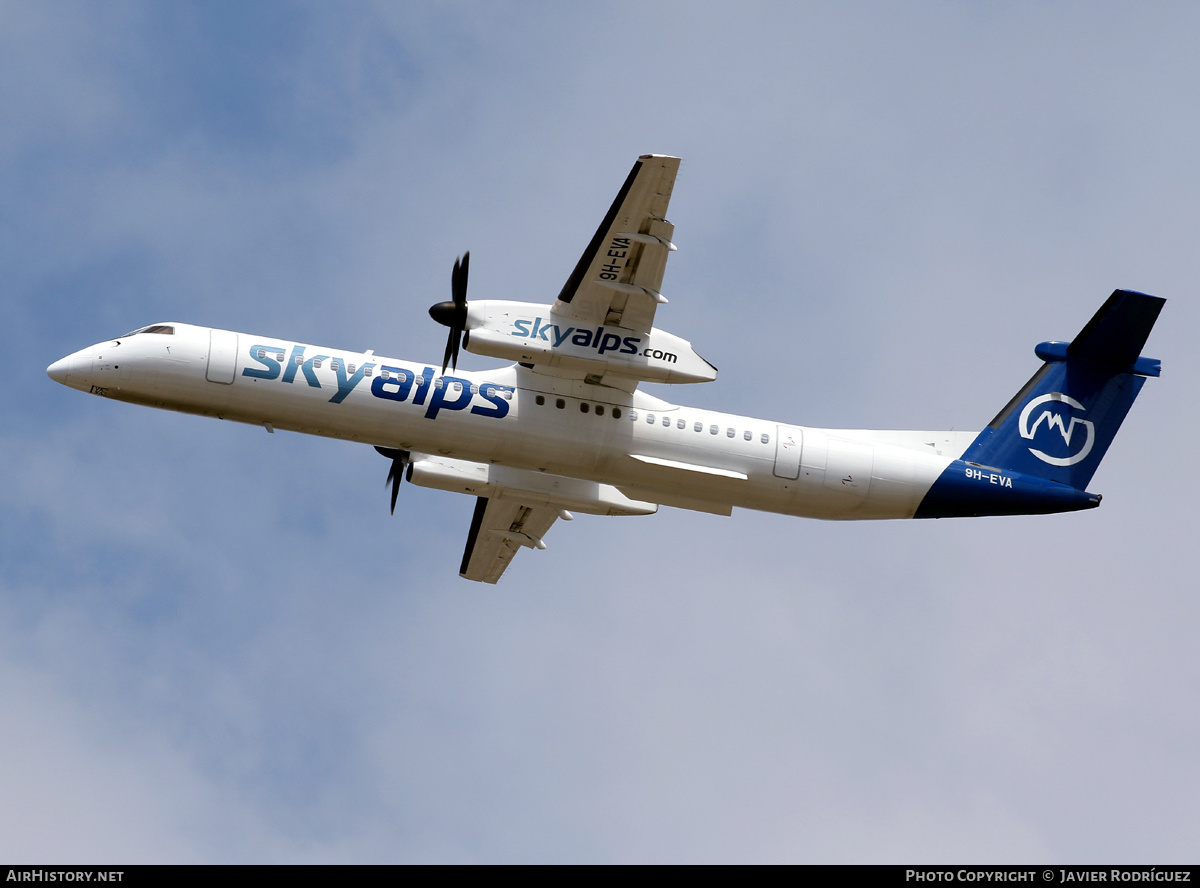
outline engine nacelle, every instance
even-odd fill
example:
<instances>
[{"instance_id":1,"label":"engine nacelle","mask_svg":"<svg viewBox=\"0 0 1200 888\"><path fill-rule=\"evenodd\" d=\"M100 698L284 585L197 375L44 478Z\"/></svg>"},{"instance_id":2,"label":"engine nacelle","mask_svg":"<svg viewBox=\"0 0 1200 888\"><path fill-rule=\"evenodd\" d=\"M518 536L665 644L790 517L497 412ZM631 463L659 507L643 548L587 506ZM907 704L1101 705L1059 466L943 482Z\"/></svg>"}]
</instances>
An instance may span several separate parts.
<instances>
[{"instance_id":1,"label":"engine nacelle","mask_svg":"<svg viewBox=\"0 0 1200 888\"><path fill-rule=\"evenodd\" d=\"M469 302L464 346L471 353L538 365L543 365L600 377L610 374L634 380L671 383L709 382L716 378L718 370L697 354L689 342L665 331L654 329L646 334L615 326L580 326L577 322L554 313L550 305L489 300Z\"/></svg>"}]
</instances>

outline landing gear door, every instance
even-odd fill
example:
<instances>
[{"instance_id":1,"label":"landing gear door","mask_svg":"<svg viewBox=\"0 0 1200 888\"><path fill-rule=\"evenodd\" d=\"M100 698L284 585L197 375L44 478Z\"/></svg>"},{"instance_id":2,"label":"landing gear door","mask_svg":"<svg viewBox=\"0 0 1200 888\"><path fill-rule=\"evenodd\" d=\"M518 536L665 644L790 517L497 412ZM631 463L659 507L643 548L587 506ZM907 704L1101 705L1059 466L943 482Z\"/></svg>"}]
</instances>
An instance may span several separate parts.
<instances>
[{"instance_id":1,"label":"landing gear door","mask_svg":"<svg viewBox=\"0 0 1200 888\"><path fill-rule=\"evenodd\" d=\"M801 429L779 424L777 428L774 476L791 480L798 478L799 473L803 439Z\"/></svg>"}]
</instances>

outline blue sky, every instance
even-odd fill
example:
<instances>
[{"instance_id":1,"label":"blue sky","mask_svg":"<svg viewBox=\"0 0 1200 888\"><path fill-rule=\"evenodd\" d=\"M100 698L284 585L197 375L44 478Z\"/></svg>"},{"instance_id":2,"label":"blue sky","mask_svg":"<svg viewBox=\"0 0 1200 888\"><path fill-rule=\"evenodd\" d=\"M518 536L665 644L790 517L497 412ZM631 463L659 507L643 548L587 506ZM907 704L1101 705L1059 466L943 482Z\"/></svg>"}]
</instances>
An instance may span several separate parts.
<instances>
[{"instance_id":1,"label":"blue sky","mask_svg":"<svg viewBox=\"0 0 1200 888\"><path fill-rule=\"evenodd\" d=\"M1199 184L1197 12L1188 5L1042 4L603 4L1 4L0 9L0 244L10 371L0 401L0 697L10 715L0 723L0 856L13 861L1174 861L1191 858L1200 824L1194 530L1189 442L1195 439ZM1169 298L1147 349L1165 368L1146 388L1091 486L1106 498L1094 513L1038 518L835 525L738 511L731 519L667 510L651 518L580 518L552 529L547 552L524 552L497 589L456 577L471 501L407 486L389 517L384 462L371 449L132 407L67 391L43 375L55 358L131 328L170 319L426 360L440 357L445 335L425 311L446 296L454 257L471 249L473 298L552 299L638 153L683 156L670 214L677 228L660 320L722 370L717 383L655 392L673 400L807 425L978 429L1035 369L1034 343L1071 337L1115 287Z\"/></svg>"}]
</instances>

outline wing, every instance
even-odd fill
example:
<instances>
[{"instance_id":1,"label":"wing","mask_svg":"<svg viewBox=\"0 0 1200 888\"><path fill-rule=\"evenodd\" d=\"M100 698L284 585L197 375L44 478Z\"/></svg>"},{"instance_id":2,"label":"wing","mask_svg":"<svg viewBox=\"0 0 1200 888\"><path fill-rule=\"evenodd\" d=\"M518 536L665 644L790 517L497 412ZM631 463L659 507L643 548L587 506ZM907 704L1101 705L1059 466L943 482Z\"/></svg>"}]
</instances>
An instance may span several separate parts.
<instances>
[{"instance_id":1,"label":"wing","mask_svg":"<svg viewBox=\"0 0 1200 888\"><path fill-rule=\"evenodd\" d=\"M668 253L676 249L671 242L674 227L665 216L680 162L679 158L660 155L644 155L639 158L557 299L553 312L589 325L615 325L638 331L650 331L657 305L665 300L660 291Z\"/></svg>"},{"instance_id":2,"label":"wing","mask_svg":"<svg viewBox=\"0 0 1200 888\"><path fill-rule=\"evenodd\" d=\"M480 496L477 501L460 569L460 577L492 584L498 581L520 547L545 548L542 538L560 514L558 509L545 506L527 507L516 502Z\"/></svg>"}]
</instances>

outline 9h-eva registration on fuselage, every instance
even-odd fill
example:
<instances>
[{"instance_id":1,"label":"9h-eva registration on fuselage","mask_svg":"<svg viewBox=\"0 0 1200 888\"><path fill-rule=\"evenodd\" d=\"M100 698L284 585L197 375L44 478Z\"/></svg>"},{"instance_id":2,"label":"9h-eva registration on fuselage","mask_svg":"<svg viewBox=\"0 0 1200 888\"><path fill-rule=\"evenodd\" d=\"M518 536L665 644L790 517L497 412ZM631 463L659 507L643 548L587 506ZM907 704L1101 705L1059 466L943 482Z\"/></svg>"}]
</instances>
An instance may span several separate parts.
<instances>
[{"instance_id":1,"label":"9h-eva registration on fuselage","mask_svg":"<svg viewBox=\"0 0 1200 888\"><path fill-rule=\"evenodd\" d=\"M554 304L466 300L469 254L454 265L451 300L434 306L429 313L450 330L442 367L173 322L157 324L77 352L52 364L46 372L59 383L117 400L370 444L391 460L392 511L400 482L477 496L459 575L495 584L520 547L545 548L543 538L555 520L576 513L647 516L663 505L728 515L737 507L826 519L924 518L1048 513L1093 508L1101 499L1085 489L1147 376L1159 375L1159 362L1139 355L1165 300L1121 289L1114 292L1073 341L1039 344L1040 369L982 432L835 430L810 428L680 406L641 391L643 381L673 384L713 381L718 372L685 341L654 326L674 228L665 218L679 158L647 154L639 158ZM493 371L456 372L460 346L474 353L515 362Z\"/></svg>"}]
</instances>

